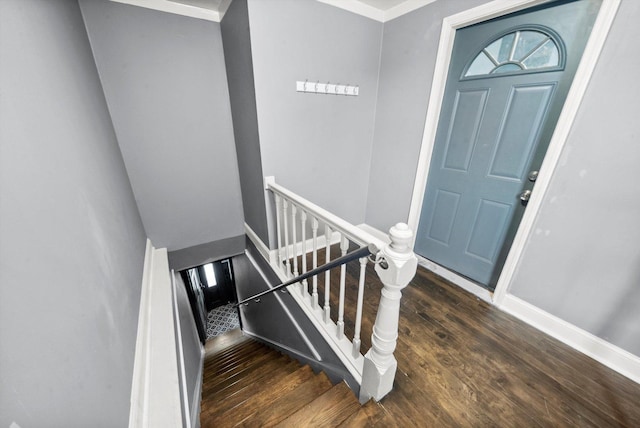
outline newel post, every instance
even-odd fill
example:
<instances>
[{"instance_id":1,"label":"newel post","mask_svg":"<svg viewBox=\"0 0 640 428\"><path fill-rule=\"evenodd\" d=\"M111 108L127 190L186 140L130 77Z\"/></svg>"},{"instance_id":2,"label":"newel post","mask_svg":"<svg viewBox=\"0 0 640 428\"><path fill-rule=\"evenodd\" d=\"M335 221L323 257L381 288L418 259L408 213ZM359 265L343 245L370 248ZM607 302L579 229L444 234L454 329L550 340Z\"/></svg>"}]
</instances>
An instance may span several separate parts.
<instances>
[{"instance_id":1,"label":"newel post","mask_svg":"<svg viewBox=\"0 0 640 428\"><path fill-rule=\"evenodd\" d=\"M371 347L364 357L364 363L362 381L360 392L360 402L364 403L372 398L378 401L391 391L397 366L397 362L393 354L396 347L400 306L401 292L414 277L417 267L417 259L411 248L413 233L405 223L398 223L390 229L389 235L392 242L381 251L384 261L376 264L375 269L383 284L380 302L373 330Z\"/></svg>"}]
</instances>

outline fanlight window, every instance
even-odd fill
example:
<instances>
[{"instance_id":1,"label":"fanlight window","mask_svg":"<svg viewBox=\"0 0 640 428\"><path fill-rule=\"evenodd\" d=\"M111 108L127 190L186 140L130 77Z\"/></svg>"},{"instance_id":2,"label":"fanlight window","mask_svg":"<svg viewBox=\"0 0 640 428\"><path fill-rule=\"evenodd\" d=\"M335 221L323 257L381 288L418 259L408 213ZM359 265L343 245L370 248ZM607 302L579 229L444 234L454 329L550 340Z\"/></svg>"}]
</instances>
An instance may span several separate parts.
<instances>
[{"instance_id":1,"label":"fanlight window","mask_svg":"<svg viewBox=\"0 0 640 428\"><path fill-rule=\"evenodd\" d=\"M463 77L465 78L516 72L528 72L560 67L562 63L561 52L556 42L550 35L538 30L518 30L505 35L486 46L474 59L468 67Z\"/></svg>"}]
</instances>

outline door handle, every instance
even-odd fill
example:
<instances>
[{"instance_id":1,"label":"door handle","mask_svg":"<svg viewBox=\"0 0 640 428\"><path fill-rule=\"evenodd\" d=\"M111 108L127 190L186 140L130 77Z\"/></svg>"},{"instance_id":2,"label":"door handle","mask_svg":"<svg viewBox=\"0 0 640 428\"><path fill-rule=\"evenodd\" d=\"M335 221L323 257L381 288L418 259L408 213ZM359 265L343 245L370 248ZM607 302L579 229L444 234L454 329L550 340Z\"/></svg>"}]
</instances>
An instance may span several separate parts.
<instances>
[{"instance_id":1,"label":"door handle","mask_svg":"<svg viewBox=\"0 0 640 428\"><path fill-rule=\"evenodd\" d=\"M536 181L539 173L539 171L535 170L534 170L530 172L528 176L529 181L534 182Z\"/></svg>"},{"instance_id":2,"label":"door handle","mask_svg":"<svg viewBox=\"0 0 640 428\"><path fill-rule=\"evenodd\" d=\"M524 190L520 195L520 199L522 204L525 205L527 204L530 198L532 191L530 190Z\"/></svg>"}]
</instances>

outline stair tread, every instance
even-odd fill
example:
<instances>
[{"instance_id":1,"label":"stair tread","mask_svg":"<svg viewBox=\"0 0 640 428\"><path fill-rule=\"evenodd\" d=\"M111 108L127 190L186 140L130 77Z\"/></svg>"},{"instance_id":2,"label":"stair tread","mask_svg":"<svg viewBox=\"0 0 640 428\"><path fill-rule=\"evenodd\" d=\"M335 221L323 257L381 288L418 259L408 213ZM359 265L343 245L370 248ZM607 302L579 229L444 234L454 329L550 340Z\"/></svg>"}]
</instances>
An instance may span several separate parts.
<instances>
[{"instance_id":1,"label":"stair tread","mask_svg":"<svg viewBox=\"0 0 640 428\"><path fill-rule=\"evenodd\" d=\"M210 361L205 362L205 367L210 367L216 370L216 372L220 372L224 368L232 367L232 366L240 364L242 362L250 359L257 355L263 354L273 350L266 347L262 346L258 348L245 349L226 357L227 358L222 359L218 359Z\"/></svg>"},{"instance_id":2,"label":"stair tread","mask_svg":"<svg viewBox=\"0 0 640 428\"><path fill-rule=\"evenodd\" d=\"M250 342L254 341L249 336L245 336L240 328L237 328L210 339L205 342L205 351L207 355L214 355L231 347L246 341Z\"/></svg>"},{"instance_id":3,"label":"stair tread","mask_svg":"<svg viewBox=\"0 0 640 428\"><path fill-rule=\"evenodd\" d=\"M279 367L275 370L270 370L265 373L260 373L259 377L250 377L241 379L237 382L218 394L203 396L201 414L217 427L222 423L225 425L234 425L245 417L244 410L244 403L257 394L270 394L270 386L269 379L274 378L283 378L300 369L300 365L295 361L290 359L285 364L280 363Z\"/></svg>"},{"instance_id":4,"label":"stair tread","mask_svg":"<svg viewBox=\"0 0 640 428\"><path fill-rule=\"evenodd\" d=\"M243 376L237 379L224 390L217 391L221 404L231 396L241 391L248 397L252 396L252 392L257 390L264 385L269 385L271 380L286 376L300 368L299 362L286 358L274 360L266 364L260 366L260 368L247 376Z\"/></svg>"},{"instance_id":5,"label":"stair tread","mask_svg":"<svg viewBox=\"0 0 640 428\"><path fill-rule=\"evenodd\" d=\"M315 375L309 366L304 366L279 379L276 385L268 385L266 382L255 384L252 393L248 395L243 393L243 389L227 396L221 401L217 402L215 410L211 413L216 418L220 417L224 418L227 411L240 411L247 414L251 414L250 406L255 406L255 398L267 393L272 397L286 393L286 388L293 388L300 383L308 381ZM236 409L240 405L243 407Z\"/></svg>"},{"instance_id":6,"label":"stair tread","mask_svg":"<svg viewBox=\"0 0 640 428\"><path fill-rule=\"evenodd\" d=\"M239 423L251 426L265 426L274 424L294 411L285 412L280 406L279 401L286 398L290 401L292 396L299 400L299 388L315 382L316 376L310 366L304 366L292 373L279 379L277 383L271 386L262 385L246 393L242 392L226 400L212 415L216 419L208 419L213 422L222 421L231 425ZM331 387L331 383L326 380L327 384L319 393ZM233 407L227 407L226 404L233 404Z\"/></svg>"},{"instance_id":7,"label":"stair tread","mask_svg":"<svg viewBox=\"0 0 640 428\"><path fill-rule=\"evenodd\" d=\"M288 417L332 388L333 384L324 373L320 373L311 377L308 381L303 382L288 390L278 395L274 394L266 396L251 398L255 401L250 409L251 414L246 415L241 421L243 426L273 426ZM258 408L256 404L261 404L263 408ZM244 412L244 408L240 411Z\"/></svg>"},{"instance_id":8,"label":"stair tread","mask_svg":"<svg viewBox=\"0 0 640 428\"><path fill-rule=\"evenodd\" d=\"M251 378L255 372L264 372L268 370L284 364L291 359L275 352L271 352L262 355L252 360L247 361L231 370L220 373L210 378L206 377L203 379L206 381L209 391L214 392L219 392L242 379Z\"/></svg>"},{"instance_id":9,"label":"stair tread","mask_svg":"<svg viewBox=\"0 0 640 428\"><path fill-rule=\"evenodd\" d=\"M205 356L205 362L221 361L234 355L238 355L251 350L260 348L265 346L255 341L245 341L235 345L219 351L215 353L210 353Z\"/></svg>"},{"instance_id":10,"label":"stair tread","mask_svg":"<svg viewBox=\"0 0 640 428\"><path fill-rule=\"evenodd\" d=\"M277 426L303 426L326 427L334 427L338 425L359 409L360 405L353 393L345 383L342 382L334 386L314 400L280 422Z\"/></svg>"}]
</instances>

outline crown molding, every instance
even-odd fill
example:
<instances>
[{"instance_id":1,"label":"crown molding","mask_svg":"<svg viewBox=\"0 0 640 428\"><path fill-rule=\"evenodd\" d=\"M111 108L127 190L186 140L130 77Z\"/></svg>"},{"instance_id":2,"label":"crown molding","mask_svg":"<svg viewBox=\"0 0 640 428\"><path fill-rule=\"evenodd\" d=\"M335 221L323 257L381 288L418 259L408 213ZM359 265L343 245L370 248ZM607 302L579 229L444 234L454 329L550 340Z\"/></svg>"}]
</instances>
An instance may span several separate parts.
<instances>
[{"instance_id":1,"label":"crown molding","mask_svg":"<svg viewBox=\"0 0 640 428\"><path fill-rule=\"evenodd\" d=\"M436 1L437 0L408 0L396 6L385 11L366 4L356 0L316 0L322 3L346 10L383 23L399 17Z\"/></svg>"},{"instance_id":2,"label":"crown molding","mask_svg":"<svg viewBox=\"0 0 640 428\"><path fill-rule=\"evenodd\" d=\"M110 0L110 1L166 12L214 22L219 22L231 3L231 0L224 0L220 6L221 10L223 5L225 5L224 12L220 13L221 11L188 5L167 0Z\"/></svg>"},{"instance_id":3,"label":"crown molding","mask_svg":"<svg viewBox=\"0 0 640 428\"><path fill-rule=\"evenodd\" d=\"M230 5L233 0L222 0L216 9L211 9L180 3L179 0L109 0L111 1L175 14L216 22L220 22L223 18ZM437 0L408 0L396 6L385 11L369 5L358 0L316 0L319 2L339 8L383 23L391 20L413 11L436 1Z\"/></svg>"}]
</instances>

